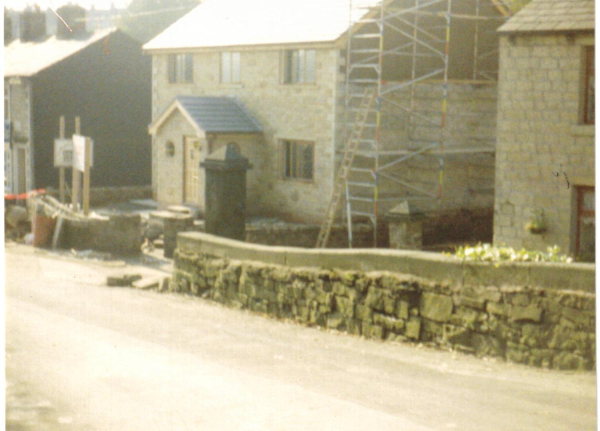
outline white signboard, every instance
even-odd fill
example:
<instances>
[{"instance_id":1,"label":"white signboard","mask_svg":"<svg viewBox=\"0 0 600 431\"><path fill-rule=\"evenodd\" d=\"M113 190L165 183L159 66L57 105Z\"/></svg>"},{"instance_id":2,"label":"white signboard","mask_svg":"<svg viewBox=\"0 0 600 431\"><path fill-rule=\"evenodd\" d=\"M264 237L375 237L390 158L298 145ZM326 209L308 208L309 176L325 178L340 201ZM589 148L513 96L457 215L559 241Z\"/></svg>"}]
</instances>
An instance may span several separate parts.
<instances>
[{"instance_id":1,"label":"white signboard","mask_svg":"<svg viewBox=\"0 0 600 431\"><path fill-rule=\"evenodd\" d=\"M73 168L78 170L84 173L85 167L85 143L87 138L83 136L79 135L73 135ZM90 139L91 156L90 159L91 160L90 167L93 167L93 141Z\"/></svg>"},{"instance_id":2,"label":"white signboard","mask_svg":"<svg viewBox=\"0 0 600 431\"><path fill-rule=\"evenodd\" d=\"M54 144L54 167L63 168L69 168L73 166L73 141L69 139L55 139Z\"/></svg>"}]
</instances>

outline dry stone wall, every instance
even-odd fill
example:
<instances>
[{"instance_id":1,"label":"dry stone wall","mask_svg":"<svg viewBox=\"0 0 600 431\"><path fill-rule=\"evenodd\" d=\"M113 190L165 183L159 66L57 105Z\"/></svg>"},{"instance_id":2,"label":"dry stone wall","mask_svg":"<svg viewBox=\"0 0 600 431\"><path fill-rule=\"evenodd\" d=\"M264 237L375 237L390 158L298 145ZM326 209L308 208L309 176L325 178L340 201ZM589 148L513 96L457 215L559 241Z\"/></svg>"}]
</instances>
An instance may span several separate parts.
<instances>
[{"instance_id":1,"label":"dry stone wall","mask_svg":"<svg viewBox=\"0 0 600 431\"><path fill-rule=\"evenodd\" d=\"M300 323L339 330L373 339L419 341L530 365L560 369L593 369L595 365L595 294L583 291L538 287L531 283L518 283L523 279L514 271L511 277L486 277L490 283L477 283L476 272L491 274L492 267L470 269L471 277L462 277L461 283L424 278L396 271L327 269L327 259L319 259L323 264L305 267L261 262L256 260L268 255L249 250L268 247L240 244L238 254L233 249L235 241L213 240L207 234L181 234L175 256L174 276L168 290L196 295L240 309L247 309L273 317L293 320ZM271 247L270 261L294 249ZM429 265L438 266L445 275L449 268L441 261L437 263L432 259ZM193 247L193 241L206 241L205 246ZM560 275L550 269L549 276L559 279ZM340 251L340 256L348 256L351 251ZM507 276L512 273L499 269L501 275ZM590 280L582 280L582 284L589 284ZM366 250L355 250L364 254Z\"/></svg>"}]
</instances>

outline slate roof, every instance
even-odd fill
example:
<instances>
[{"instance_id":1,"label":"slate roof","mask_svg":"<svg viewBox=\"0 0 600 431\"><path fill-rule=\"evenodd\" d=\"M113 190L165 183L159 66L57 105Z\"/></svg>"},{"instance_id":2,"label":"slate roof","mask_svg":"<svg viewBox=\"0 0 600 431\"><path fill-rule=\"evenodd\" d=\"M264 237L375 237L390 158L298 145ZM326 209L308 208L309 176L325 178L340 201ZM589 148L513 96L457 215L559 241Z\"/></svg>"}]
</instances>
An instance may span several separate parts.
<instances>
[{"instance_id":1,"label":"slate roof","mask_svg":"<svg viewBox=\"0 0 600 431\"><path fill-rule=\"evenodd\" d=\"M585 31L594 30L595 19L594 0L532 0L525 8L520 11L505 24L498 29L499 32L542 32L553 31L559 32L566 31Z\"/></svg>"},{"instance_id":2,"label":"slate roof","mask_svg":"<svg viewBox=\"0 0 600 431\"><path fill-rule=\"evenodd\" d=\"M349 25L349 0L206 0L145 45L143 49L150 50L259 45L332 42L345 33ZM355 20L369 11L365 7L378 4L380 0L352 0L364 7L357 10Z\"/></svg>"},{"instance_id":3,"label":"slate roof","mask_svg":"<svg viewBox=\"0 0 600 431\"><path fill-rule=\"evenodd\" d=\"M154 124L150 126L151 129L157 127L169 117L164 115L173 109L173 104L185 111L184 113L193 122L198 129L208 133L258 133L262 132L262 128L259 122L235 99L228 97L206 97L184 96L178 96L157 119Z\"/></svg>"},{"instance_id":4,"label":"slate roof","mask_svg":"<svg viewBox=\"0 0 600 431\"><path fill-rule=\"evenodd\" d=\"M58 39L54 35L42 41L23 42L19 39L12 42L4 48L4 77L10 77L15 76L30 77L51 66L67 58L118 30L114 29L108 29L100 30L91 34L85 39Z\"/></svg>"}]
</instances>

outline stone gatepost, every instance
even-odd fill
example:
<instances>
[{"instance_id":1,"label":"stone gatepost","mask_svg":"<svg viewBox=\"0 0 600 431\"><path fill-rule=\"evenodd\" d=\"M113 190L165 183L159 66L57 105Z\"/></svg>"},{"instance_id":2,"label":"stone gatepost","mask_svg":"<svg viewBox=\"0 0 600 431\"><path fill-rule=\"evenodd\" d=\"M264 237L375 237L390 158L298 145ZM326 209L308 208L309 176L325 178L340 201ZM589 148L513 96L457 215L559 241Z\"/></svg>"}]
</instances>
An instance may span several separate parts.
<instances>
[{"instance_id":1,"label":"stone gatepost","mask_svg":"<svg viewBox=\"0 0 600 431\"><path fill-rule=\"evenodd\" d=\"M236 144L229 144L209 156L199 165L205 169L205 229L206 233L243 241L245 240L246 207L246 173L252 167L248 159L241 154Z\"/></svg>"},{"instance_id":2,"label":"stone gatepost","mask_svg":"<svg viewBox=\"0 0 600 431\"><path fill-rule=\"evenodd\" d=\"M386 217L389 223L389 236L390 248L395 249L399 249L418 250L422 249L422 235L424 214L406 201L404 201L389 211Z\"/></svg>"}]
</instances>

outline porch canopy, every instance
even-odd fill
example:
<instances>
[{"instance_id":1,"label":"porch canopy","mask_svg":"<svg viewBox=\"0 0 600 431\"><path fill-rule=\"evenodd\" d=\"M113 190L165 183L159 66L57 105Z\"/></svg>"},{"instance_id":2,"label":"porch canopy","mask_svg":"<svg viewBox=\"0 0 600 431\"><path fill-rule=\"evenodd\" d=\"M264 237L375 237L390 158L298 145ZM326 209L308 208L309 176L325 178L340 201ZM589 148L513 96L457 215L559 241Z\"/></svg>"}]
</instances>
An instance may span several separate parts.
<instances>
[{"instance_id":1,"label":"porch canopy","mask_svg":"<svg viewBox=\"0 0 600 431\"><path fill-rule=\"evenodd\" d=\"M158 131L174 112L179 111L195 129L198 136L203 136L207 133L262 133L262 128L260 124L236 99L229 97L211 97L177 96L172 102L149 127L150 135L156 135Z\"/></svg>"}]
</instances>

